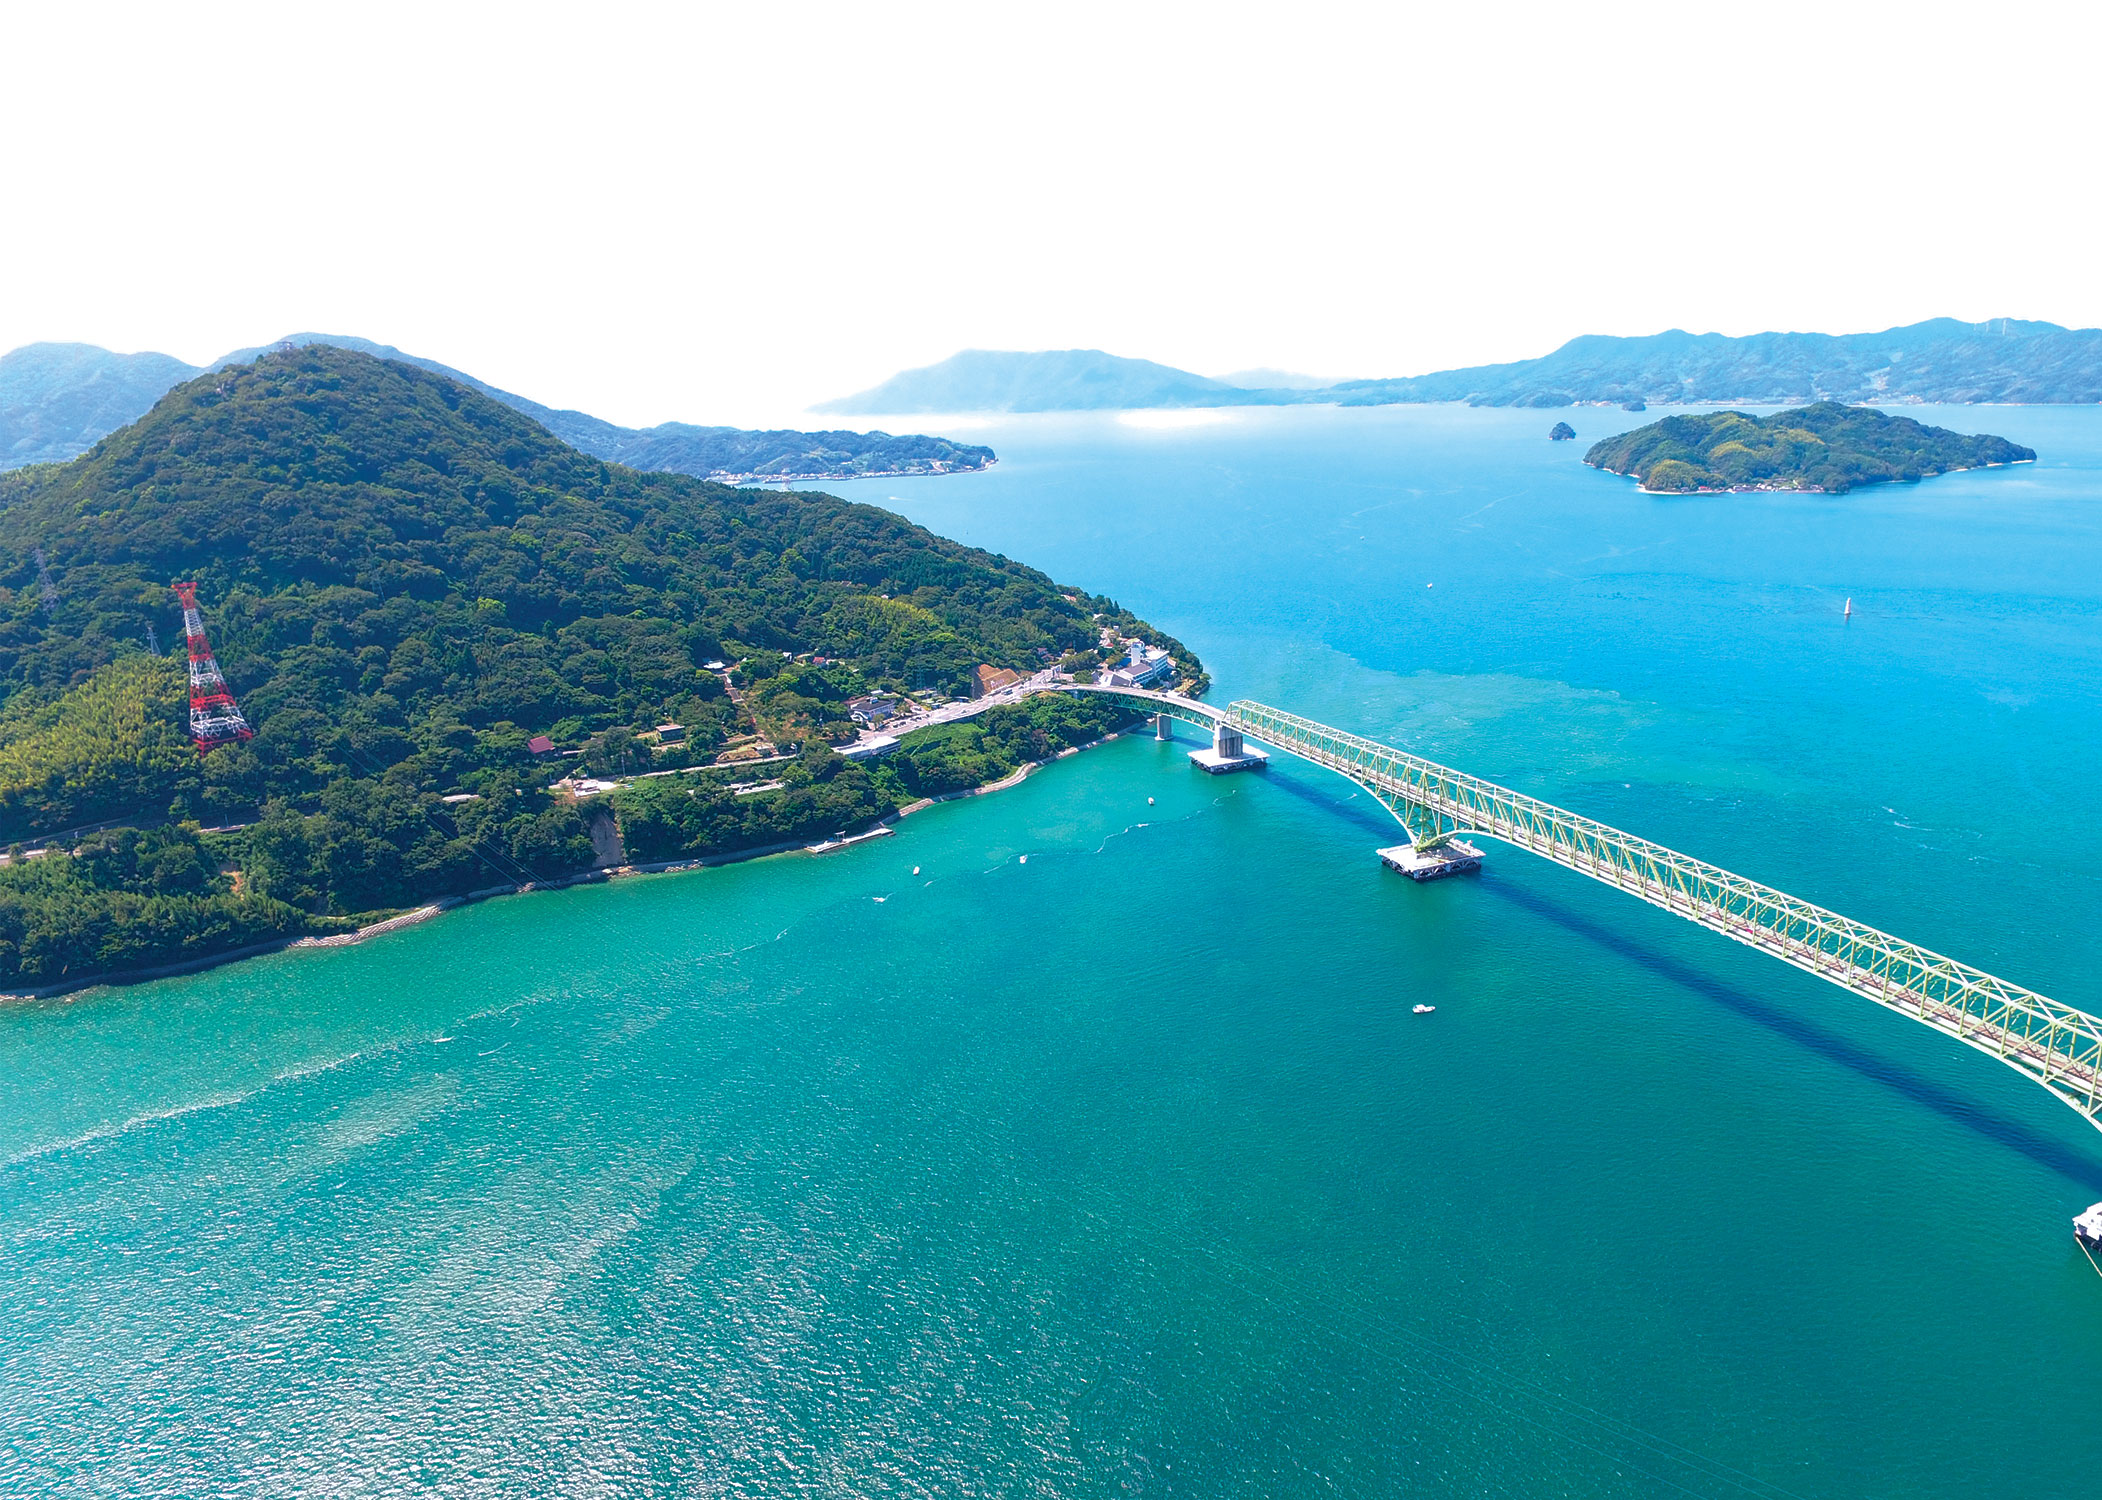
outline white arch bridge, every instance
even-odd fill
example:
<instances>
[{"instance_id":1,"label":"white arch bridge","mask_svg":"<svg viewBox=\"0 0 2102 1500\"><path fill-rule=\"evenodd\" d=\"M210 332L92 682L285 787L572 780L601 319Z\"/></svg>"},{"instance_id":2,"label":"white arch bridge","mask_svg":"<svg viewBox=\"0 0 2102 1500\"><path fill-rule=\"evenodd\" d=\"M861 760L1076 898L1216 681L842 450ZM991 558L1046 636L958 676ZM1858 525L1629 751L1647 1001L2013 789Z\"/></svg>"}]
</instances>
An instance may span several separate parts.
<instances>
[{"instance_id":1,"label":"white arch bridge","mask_svg":"<svg viewBox=\"0 0 2102 1500\"><path fill-rule=\"evenodd\" d=\"M1248 700L1221 709L1171 693L1067 684L1064 691L1109 693L1144 702L1153 714L1187 722L1213 733L1215 746L1241 735L1338 772L1380 800L1424 851L1457 833L1483 835L1531 852L1782 960L1996 1058L2046 1089L2102 1129L2102 1019L1750 879L1534 798L1345 731Z\"/></svg>"}]
</instances>

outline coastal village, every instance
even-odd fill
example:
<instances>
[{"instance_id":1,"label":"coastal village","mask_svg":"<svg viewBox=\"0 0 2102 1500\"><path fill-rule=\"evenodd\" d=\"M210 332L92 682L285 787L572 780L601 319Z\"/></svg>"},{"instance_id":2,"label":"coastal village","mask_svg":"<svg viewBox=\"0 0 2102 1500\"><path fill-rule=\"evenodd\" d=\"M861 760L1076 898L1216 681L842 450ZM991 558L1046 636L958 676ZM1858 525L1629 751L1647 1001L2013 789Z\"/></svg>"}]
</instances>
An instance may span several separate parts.
<instances>
[{"instance_id":1,"label":"coastal village","mask_svg":"<svg viewBox=\"0 0 2102 1500\"><path fill-rule=\"evenodd\" d=\"M1062 685L1083 682L1105 687L1159 689L1176 683L1178 662L1167 650L1105 626L1101 634L1101 664L1090 666L1047 665L1032 673L980 663L970 675L968 695L956 698L933 690L914 693L876 689L846 697L841 706L852 732L824 741L847 760L869 760L889 754L913 731L960 721ZM665 767L639 768L627 775L593 775L575 770L553 782L553 788L579 800L600 796L645 778L674 776L711 768L752 769L754 778L730 783L728 789L743 797L779 789L780 781L766 776L762 768L795 760L807 742L766 726L738 672L739 664L711 659L703 668L717 676L747 729L727 739L711 761L699 765L687 754L688 726L667 721L634 736L640 754L679 762ZM583 748L558 749L550 737L540 733L527 746L538 757L582 760L589 753ZM836 663L817 653L803 653L792 660L822 668Z\"/></svg>"}]
</instances>

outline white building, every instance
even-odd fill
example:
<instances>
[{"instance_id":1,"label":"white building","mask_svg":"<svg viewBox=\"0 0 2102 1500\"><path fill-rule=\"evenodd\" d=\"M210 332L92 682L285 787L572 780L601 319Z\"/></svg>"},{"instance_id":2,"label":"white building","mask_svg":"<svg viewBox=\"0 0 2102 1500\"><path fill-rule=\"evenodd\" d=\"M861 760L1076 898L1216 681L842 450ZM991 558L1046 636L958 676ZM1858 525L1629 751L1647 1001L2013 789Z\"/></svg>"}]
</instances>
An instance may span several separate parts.
<instances>
[{"instance_id":1,"label":"white building","mask_svg":"<svg viewBox=\"0 0 2102 1500\"><path fill-rule=\"evenodd\" d=\"M1124 660L1110 668L1103 681L1106 685L1116 687L1151 687L1173 678L1175 663L1165 650L1132 639Z\"/></svg>"}]
</instances>

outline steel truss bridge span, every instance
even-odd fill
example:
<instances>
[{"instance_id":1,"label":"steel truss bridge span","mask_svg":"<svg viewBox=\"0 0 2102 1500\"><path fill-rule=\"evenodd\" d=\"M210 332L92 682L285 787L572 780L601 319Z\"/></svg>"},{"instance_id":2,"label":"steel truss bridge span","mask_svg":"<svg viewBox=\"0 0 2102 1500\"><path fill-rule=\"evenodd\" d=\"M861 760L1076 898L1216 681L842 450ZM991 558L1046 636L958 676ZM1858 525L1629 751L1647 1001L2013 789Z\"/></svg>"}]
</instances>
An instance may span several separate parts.
<instances>
[{"instance_id":1,"label":"steel truss bridge span","mask_svg":"<svg viewBox=\"0 0 2102 1500\"><path fill-rule=\"evenodd\" d=\"M1753 880L1526 795L1342 730L1252 701L1235 701L1222 710L1175 694L1074 685L1066 690L1111 693L1148 703L1150 710L1213 731L1223 727L1344 775L1380 801L1423 847L1460 832L1487 836L1533 853L1804 970L1979 1050L2024 1074L2102 1130L2102 1019Z\"/></svg>"}]
</instances>

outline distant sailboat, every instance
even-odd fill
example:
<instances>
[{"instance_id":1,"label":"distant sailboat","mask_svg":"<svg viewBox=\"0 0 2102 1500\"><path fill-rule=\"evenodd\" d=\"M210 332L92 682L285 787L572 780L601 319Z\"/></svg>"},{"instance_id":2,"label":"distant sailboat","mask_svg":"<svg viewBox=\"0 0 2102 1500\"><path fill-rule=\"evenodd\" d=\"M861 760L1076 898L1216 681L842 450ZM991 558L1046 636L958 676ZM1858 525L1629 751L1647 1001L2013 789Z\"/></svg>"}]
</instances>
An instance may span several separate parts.
<instances>
[{"instance_id":1,"label":"distant sailboat","mask_svg":"<svg viewBox=\"0 0 2102 1500\"><path fill-rule=\"evenodd\" d=\"M1851 597L1849 596L1846 600L1843 612L1843 618L1850 618L1853 612Z\"/></svg>"}]
</instances>

